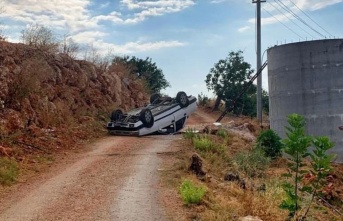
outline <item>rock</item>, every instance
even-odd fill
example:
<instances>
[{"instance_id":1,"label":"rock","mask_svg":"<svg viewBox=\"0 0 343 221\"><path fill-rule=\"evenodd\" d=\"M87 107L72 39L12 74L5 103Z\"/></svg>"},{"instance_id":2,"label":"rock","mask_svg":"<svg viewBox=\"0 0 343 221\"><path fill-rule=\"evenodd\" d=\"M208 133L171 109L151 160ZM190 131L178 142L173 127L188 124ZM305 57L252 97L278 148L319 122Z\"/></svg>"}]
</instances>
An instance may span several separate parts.
<instances>
[{"instance_id":1,"label":"rock","mask_svg":"<svg viewBox=\"0 0 343 221\"><path fill-rule=\"evenodd\" d=\"M189 168L189 170L196 174L198 176L202 177L206 175L206 172L203 171L202 165L202 161L201 157L197 154L193 154L191 158L191 164Z\"/></svg>"},{"instance_id":2,"label":"rock","mask_svg":"<svg viewBox=\"0 0 343 221\"><path fill-rule=\"evenodd\" d=\"M94 118L96 113L101 113L105 116L107 111L110 112L110 108L120 108L125 110L129 110L136 106L141 106L144 102L148 101L148 96L145 91L142 81L129 76L130 71L126 66L118 64L114 65L110 65L108 69L101 68L90 62L86 61L74 60L66 54L51 53L26 45L0 41L0 126L2 135L8 135L26 129L34 134L38 132L37 128L29 128L28 121L32 122L38 128L54 126L57 124L67 124L78 120L84 122L92 120L84 118L81 116L88 115Z\"/></svg>"},{"instance_id":3,"label":"rock","mask_svg":"<svg viewBox=\"0 0 343 221\"><path fill-rule=\"evenodd\" d=\"M225 181L240 181L240 178L238 174L234 174L229 172L229 173L226 174L224 178Z\"/></svg>"},{"instance_id":4,"label":"rock","mask_svg":"<svg viewBox=\"0 0 343 221\"><path fill-rule=\"evenodd\" d=\"M251 215L248 216L239 218L239 221L263 221L263 220L256 216L249 216Z\"/></svg>"},{"instance_id":5,"label":"rock","mask_svg":"<svg viewBox=\"0 0 343 221\"><path fill-rule=\"evenodd\" d=\"M246 184L244 180L240 178L238 174L234 174L229 172L229 173L226 174L224 178L225 181L233 182L237 182L242 189L247 189Z\"/></svg>"},{"instance_id":6,"label":"rock","mask_svg":"<svg viewBox=\"0 0 343 221\"><path fill-rule=\"evenodd\" d=\"M217 134L217 133L220 128L219 126L213 125L207 125L207 127L206 125L202 131L204 133L209 134L213 134L213 135Z\"/></svg>"}]
</instances>

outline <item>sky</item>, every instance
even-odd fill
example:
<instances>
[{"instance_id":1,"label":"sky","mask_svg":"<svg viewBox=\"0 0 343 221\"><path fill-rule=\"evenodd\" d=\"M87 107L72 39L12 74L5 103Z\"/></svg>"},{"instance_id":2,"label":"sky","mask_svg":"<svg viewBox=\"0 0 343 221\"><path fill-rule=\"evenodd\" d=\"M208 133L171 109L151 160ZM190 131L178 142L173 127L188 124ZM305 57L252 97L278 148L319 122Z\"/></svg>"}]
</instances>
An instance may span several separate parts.
<instances>
[{"instance_id":1,"label":"sky","mask_svg":"<svg viewBox=\"0 0 343 221\"><path fill-rule=\"evenodd\" d=\"M255 23L256 5L250 0L64 0L0 0L0 28L9 42L21 42L20 38L22 30L32 25L40 25L50 28L55 34L60 36L67 35L80 45L90 45L103 55L109 54L134 56L144 59L149 56L163 72L164 76L172 86L162 92L174 97L179 90L196 96L201 93L211 97L213 92L207 90L205 79L211 68L221 59L225 59L230 51L242 50L244 58L256 71L256 54ZM267 60L266 49L273 46L287 43L328 38L343 38L343 0L268 0L262 4L262 61ZM262 73L262 85L264 89L268 90L267 71Z\"/></svg>"}]
</instances>

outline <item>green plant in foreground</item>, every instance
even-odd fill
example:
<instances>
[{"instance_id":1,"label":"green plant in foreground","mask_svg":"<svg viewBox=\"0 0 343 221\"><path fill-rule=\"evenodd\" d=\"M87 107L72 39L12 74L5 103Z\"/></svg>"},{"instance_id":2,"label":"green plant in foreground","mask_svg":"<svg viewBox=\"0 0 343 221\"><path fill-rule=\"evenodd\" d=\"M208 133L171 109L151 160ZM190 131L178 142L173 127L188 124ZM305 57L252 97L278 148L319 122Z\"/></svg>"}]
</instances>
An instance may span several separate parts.
<instances>
[{"instance_id":1,"label":"green plant in foreground","mask_svg":"<svg viewBox=\"0 0 343 221\"><path fill-rule=\"evenodd\" d=\"M300 181L302 180L303 176L308 171L301 170L304 165L302 164L304 158L309 155L308 152L308 148L310 147L312 138L306 135L305 134L305 121L303 117L297 114L292 114L288 116L288 122L289 126L286 126L286 131L287 139L284 140L284 152L289 155L291 163L289 163L289 169L292 171L288 174L284 174L284 176L291 177L294 179L294 184L290 183L286 183L282 186L286 194L286 199L281 202L280 208L289 210L289 218L294 217L299 208L299 202L298 204L299 197L298 190Z\"/></svg>"},{"instance_id":2,"label":"green plant in foreground","mask_svg":"<svg viewBox=\"0 0 343 221\"><path fill-rule=\"evenodd\" d=\"M274 159L282 155L281 154L281 153L283 145L281 141L281 139L273 130L269 129L264 131L263 131L258 135L257 140L257 148L259 148L263 151L266 156L271 158Z\"/></svg>"},{"instance_id":3,"label":"green plant in foreground","mask_svg":"<svg viewBox=\"0 0 343 221\"><path fill-rule=\"evenodd\" d=\"M0 158L0 184L5 185L10 185L15 182L17 177L19 173L19 169L16 161L6 158Z\"/></svg>"},{"instance_id":4,"label":"green plant in foreground","mask_svg":"<svg viewBox=\"0 0 343 221\"><path fill-rule=\"evenodd\" d=\"M319 190L326 184L326 178L332 168L330 164L336 155L332 154L325 153L335 145L330 141L328 137L322 136L324 137L315 137L312 142L314 146L314 149L312 153L310 153L310 157L312 161L312 168L309 172L316 178L302 189L311 193L311 200L304 214L301 219L305 219L312 203Z\"/></svg>"},{"instance_id":5,"label":"green plant in foreground","mask_svg":"<svg viewBox=\"0 0 343 221\"><path fill-rule=\"evenodd\" d=\"M328 137L310 137L305 134L305 121L303 117L297 114L288 115L288 122L291 127L286 127L287 133L287 139L283 142L285 143L284 152L290 155L292 163L290 163L289 167L292 172L286 176L294 178L294 184L286 183L283 186L287 197L280 206L282 208L290 211L289 218L295 217L299 220L305 220L315 196L317 195L319 190L326 184L326 177L329 173L331 169L331 165L330 164L334 157L332 154L327 154L327 151L331 149L334 145L329 139ZM306 209L304 214L300 216L296 214L299 209L298 202L301 198L298 192L298 188L300 191L305 191L311 194L311 199L309 204ZM304 157L310 156L311 160L311 166L310 170L302 170ZM304 178L304 174L309 174L314 178L309 180L309 184L305 185L300 189L299 186L300 181ZM315 149L311 152L308 151L312 143Z\"/></svg>"},{"instance_id":6,"label":"green plant in foreground","mask_svg":"<svg viewBox=\"0 0 343 221\"><path fill-rule=\"evenodd\" d=\"M204 186L195 186L194 184L191 180L185 179L184 179L180 187L180 191L181 197L185 205L195 204L199 204L206 192L206 190Z\"/></svg>"}]
</instances>

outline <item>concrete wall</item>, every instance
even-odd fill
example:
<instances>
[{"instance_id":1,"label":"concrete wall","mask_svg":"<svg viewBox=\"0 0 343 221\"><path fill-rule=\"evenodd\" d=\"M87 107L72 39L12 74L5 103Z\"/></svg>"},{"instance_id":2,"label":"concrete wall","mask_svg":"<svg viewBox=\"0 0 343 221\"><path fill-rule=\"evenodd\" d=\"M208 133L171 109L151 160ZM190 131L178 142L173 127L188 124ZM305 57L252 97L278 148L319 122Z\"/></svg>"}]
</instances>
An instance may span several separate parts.
<instances>
[{"instance_id":1,"label":"concrete wall","mask_svg":"<svg viewBox=\"0 0 343 221\"><path fill-rule=\"evenodd\" d=\"M293 113L297 113L303 115L306 119L307 124L306 129L309 134L314 135L327 135L335 144L333 152L337 154L337 162L343 162L343 132L337 128L343 124L343 39L334 39L332 40L321 40L288 44L273 47L268 50L268 72L270 103L270 118L271 128L277 132L281 137L285 137L285 133L284 128L287 124L286 115Z\"/></svg>"}]
</instances>

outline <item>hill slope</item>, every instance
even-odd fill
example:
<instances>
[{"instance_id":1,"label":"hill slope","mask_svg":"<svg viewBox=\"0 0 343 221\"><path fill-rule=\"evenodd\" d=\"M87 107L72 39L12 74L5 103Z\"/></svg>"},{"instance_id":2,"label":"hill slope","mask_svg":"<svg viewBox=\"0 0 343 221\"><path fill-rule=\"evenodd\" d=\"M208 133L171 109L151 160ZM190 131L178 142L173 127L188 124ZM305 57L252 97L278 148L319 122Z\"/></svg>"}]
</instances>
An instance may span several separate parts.
<instances>
[{"instance_id":1,"label":"hill slope","mask_svg":"<svg viewBox=\"0 0 343 221\"><path fill-rule=\"evenodd\" d=\"M92 63L82 60L75 60L64 54L50 54L44 51L22 44L17 44L0 41L0 145L9 145L6 139L12 136L16 136L16 140L34 138L46 131L53 132L63 129L75 127L85 122L101 120L105 123L111 110L118 107L126 110L135 106L142 105L148 98L143 82L129 75L128 67L119 63L112 65L100 67ZM59 142L63 142L63 138Z\"/></svg>"}]
</instances>

